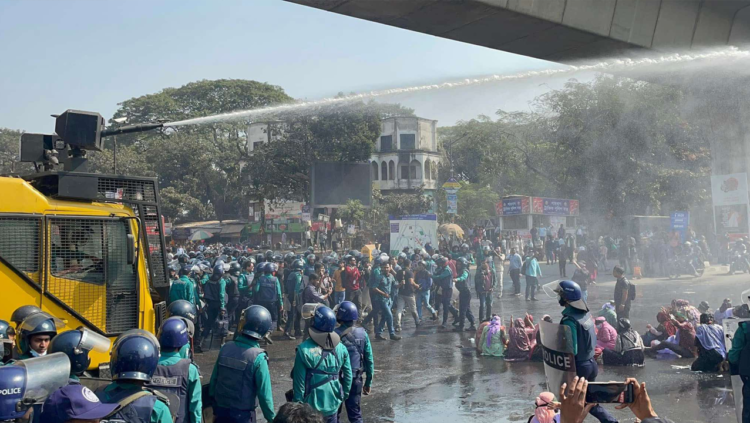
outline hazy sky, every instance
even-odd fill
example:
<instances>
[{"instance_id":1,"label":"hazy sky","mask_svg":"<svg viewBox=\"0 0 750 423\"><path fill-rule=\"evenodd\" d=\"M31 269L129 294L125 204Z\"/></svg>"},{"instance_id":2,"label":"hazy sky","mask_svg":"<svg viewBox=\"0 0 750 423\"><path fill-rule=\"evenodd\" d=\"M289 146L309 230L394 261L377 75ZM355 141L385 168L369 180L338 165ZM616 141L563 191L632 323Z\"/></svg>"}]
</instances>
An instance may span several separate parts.
<instances>
[{"instance_id":1,"label":"hazy sky","mask_svg":"<svg viewBox=\"0 0 750 423\"><path fill-rule=\"evenodd\" d=\"M550 63L395 28L275 0L233 0L211 1L195 0L151 1L38 0L30 1L3 0L0 5L0 126L36 132L52 132L54 123L48 115L70 109L97 111L109 119L120 101L203 79L251 79L278 85L294 98L313 99L344 93L439 82L489 74L510 74L525 70L551 67ZM522 110L533 97L562 84L565 78L526 81L385 99L415 108L417 114L445 125L483 113L490 114L499 108Z\"/></svg>"}]
</instances>

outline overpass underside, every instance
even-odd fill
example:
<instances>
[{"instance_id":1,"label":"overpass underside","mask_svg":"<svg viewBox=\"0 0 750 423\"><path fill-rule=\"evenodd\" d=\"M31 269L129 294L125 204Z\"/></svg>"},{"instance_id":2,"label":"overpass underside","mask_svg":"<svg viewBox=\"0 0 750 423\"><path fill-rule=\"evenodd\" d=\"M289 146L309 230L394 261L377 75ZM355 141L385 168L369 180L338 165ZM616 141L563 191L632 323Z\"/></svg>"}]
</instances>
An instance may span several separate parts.
<instances>
[{"instance_id":1,"label":"overpass underside","mask_svg":"<svg viewBox=\"0 0 750 423\"><path fill-rule=\"evenodd\" d=\"M744 44L750 41L750 0L286 0L292 2L349 16L436 36L545 60L568 63L579 60L618 56L636 55L644 49L669 51Z\"/></svg>"}]
</instances>

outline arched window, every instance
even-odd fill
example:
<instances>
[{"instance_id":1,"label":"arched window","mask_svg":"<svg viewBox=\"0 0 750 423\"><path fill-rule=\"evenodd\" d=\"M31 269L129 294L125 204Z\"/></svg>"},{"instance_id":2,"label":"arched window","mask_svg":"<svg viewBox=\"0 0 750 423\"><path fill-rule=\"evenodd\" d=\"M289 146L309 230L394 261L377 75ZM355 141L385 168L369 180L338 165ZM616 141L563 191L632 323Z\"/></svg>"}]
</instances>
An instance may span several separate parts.
<instances>
[{"instance_id":1,"label":"arched window","mask_svg":"<svg viewBox=\"0 0 750 423\"><path fill-rule=\"evenodd\" d=\"M378 180L379 167L377 163L378 162L371 162L372 176L372 180L378 181L376 180Z\"/></svg>"},{"instance_id":2,"label":"arched window","mask_svg":"<svg viewBox=\"0 0 750 423\"><path fill-rule=\"evenodd\" d=\"M436 180L437 180L438 176L438 164L436 161L431 167L431 179Z\"/></svg>"},{"instance_id":3,"label":"arched window","mask_svg":"<svg viewBox=\"0 0 750 423\"><path fill-rule=\"evenodd\" d=\"M382 180L388 180L388 167L385 161L383 161L381 165L381 176Z\"/></svg>"},{"instance_id":4,"label":"arched window","mask_svg":"<svg viewBox=\"0 0 750 423\"><path fill-rule=\"evenodd\" d=\"M428 159L425 160L424 168L425 180L427 180L431 179L431 161Z\"/></svg>"},{"instance_id":5,"label":"arched window","mask_svg":"<svg viewBox=\"0 0 750 423\"><path fill-rule=\"evenodd\" d=\"M421 163L417 160L412 160L409 166L409 179L416 180L420 180L422 177L422 167Z\"/></svg>"},{"instance_id":6,"label":"arched window","mask_svg":"<svg viewBox=\"0 0 750 423\"><path fill-rule=\"evenodd\" d=\"M393 160L392 160L389 162L388 169L389 180L395 180L396 176L395 168L395 164Z\"/></svg>"}]
</instances>

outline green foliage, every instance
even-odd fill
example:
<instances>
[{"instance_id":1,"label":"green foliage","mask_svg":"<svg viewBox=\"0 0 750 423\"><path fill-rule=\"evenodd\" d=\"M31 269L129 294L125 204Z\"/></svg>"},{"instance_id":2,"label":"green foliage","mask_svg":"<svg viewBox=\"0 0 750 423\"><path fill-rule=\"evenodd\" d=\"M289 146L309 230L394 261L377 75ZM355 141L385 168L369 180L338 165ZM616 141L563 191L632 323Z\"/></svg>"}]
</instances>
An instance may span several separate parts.
<instances>
[{"instance_id":1,"label":"green foliage","mask_svg":"<svg viewBox=\"0 0 750 423\"><path fill-rule=\"evenodd\" d=\"M0 128L0 174L19 173L25 173L33 170L33 165L26 163L22 163L18 162L19 154L20 139L23 132L5 128Z\"/></svg>"},{"instance_id":2,"label":"green foliage","mask_svg":"<svg viewBox=\"0 0 750 423\"><path fill-rule=\"evenodd\" d=\"M339 215L343 221L349 224L356 224L365 217L366 210L360 200L348 200L345 206L338 211Z\"/></svg>"},{"instance_id":3,"label":"green foliage","mask_svg":"<svg viewBox=\"0 0 750 423\"><path fill-rule=\"evenodd\" d=\"M457 194L458 198L458 212L455 216L447 213L445 207L441 207L439 215L441 222L450 222L453 218L453 222L461 225L465 227L470 227L476 225L479 220L487 219L496 215L495 206L500 198L497 192L493 190L490 186L478 184L473 184L462 180L461 187ZM446 200L444 191L441 190L437 197L439 204L444 205Z\"/></svg>"}]
</instances>

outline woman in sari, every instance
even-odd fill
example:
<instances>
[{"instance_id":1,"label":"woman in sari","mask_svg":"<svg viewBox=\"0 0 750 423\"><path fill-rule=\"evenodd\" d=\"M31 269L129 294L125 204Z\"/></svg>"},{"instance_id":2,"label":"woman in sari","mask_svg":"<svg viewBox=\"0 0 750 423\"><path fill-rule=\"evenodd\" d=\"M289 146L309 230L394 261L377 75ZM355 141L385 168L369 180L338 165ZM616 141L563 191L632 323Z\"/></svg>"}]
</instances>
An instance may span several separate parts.
<instances>
[{"instance_id":1,"label":"woman in sari","mask_svg":"<svg viewBox=\"0 0 750 423\"><path fill-rule=\"evenodd\" d=\"M508 342L505 329L499 316L495 315L491 320L488 325L483 328L480 345L482 350L481 353L484 356L503 357Z\"/></svg>"},{"instance_id":2,"label":"woman in sari","mask_svg":"<svg viewBox=\"0 0 750 423\"><path fill-rule=\"evenodd\" d=\"M531 343L522 318L516 318L513 322L508 334L509 341L507 350L505 356L505 361L523 361L528 360L531 352Z\"/></svg>"},{"instance_id":3,"label":"woman in sari","mask_svg":"<svg viewBox=\"0 0 750 423\"><path fill-rule=\"evenodd\" d=\"M649 347L654 340L663 341L676 334L676 329L672 323L669 315L666 310L662 310L657 315L658 327L654 328L649 324L647 326L647 332L641 337L645 346Z\"/></svg>"}]
</instances>

